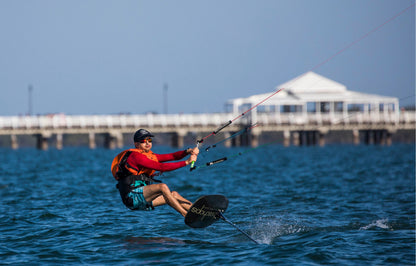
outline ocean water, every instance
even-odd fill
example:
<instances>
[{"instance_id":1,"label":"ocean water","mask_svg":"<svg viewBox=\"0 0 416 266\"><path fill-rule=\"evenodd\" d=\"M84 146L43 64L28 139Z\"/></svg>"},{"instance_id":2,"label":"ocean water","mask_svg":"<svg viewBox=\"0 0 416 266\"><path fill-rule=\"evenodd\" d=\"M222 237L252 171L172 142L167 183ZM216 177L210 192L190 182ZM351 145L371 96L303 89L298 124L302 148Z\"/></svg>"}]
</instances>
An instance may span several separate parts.
<instances>
[{"instance_id":1,"label":"ocean water","mask_svg":"<svg viewBox=\"0 0 416 266\"><path fill-rule=\"evenodd\" d=\"M274 145L248 150L241 148L215 148L206 153L201 152L197 165L226 156L228 161L207 167L201 167L191 172L186 168L163 174L162 179L171 188L192 201L205 194L222 194L228 197L230 204L224 215L231 221L261 244L255 244L227 223L220 221L204 229L192 229L185 225L182 217L167 205L150 212L130 211L122 203L110 172L111 161L120 150L76 148L42 151L31 149L0 149L0 264L26 265L83 265L286 265L415 265L415 145L396 144L391 146L375 146L329 145L325 147L285 147ZM155 147L153 151L161 153L175 151L168 147Z\"/></svg>"}]
</instances>

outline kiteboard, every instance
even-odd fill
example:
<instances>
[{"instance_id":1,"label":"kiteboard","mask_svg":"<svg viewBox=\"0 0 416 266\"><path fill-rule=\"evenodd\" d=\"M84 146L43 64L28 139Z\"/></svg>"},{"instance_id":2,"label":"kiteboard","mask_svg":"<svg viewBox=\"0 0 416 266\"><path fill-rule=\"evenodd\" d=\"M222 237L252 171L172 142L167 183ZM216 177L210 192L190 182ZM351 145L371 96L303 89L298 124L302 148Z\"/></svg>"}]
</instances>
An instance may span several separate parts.
<instances>
[{"instance_id":1,"label":"kiteboard","mask_svg":"<svg viewBox=\"0 0 416 266\"><path fill-rule=\"evenodd\" d=\"M185 224L193 228L204 228L212 224L223 217L221 213L224 213L228 206L228 200L225 196L221 195L205 195L197 199L190 208L185 218Z\"/></svg>"},{"instance_id":2,"label":"kiteboard","mask_svg":"<svg viewBox=\"0 0 416 266\"><path fill-rule=\"evenodd\" d=\"M185 218L185 224L193 228L204 228L212 224L220 219L228 223L234 227L252 241L257 244L259 244L258 242L226 218L223 214L226 210L228 206L228 200L225 196L221 195L205 195L197 199L190 208Z\"/></svg>"}]
</instances>

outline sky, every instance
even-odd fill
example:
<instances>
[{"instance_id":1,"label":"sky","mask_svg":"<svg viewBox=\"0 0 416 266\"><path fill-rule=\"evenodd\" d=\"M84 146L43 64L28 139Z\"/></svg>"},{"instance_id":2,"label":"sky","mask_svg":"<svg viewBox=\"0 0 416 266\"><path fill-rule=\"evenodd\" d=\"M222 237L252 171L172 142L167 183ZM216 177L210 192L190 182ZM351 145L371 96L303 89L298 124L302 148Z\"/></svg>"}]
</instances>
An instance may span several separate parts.
<instances>
[{"instance_id":1,"label":"sky","mask_svg":"<svg viewBox=\"0 0 416 266\"><path fill-rule=\"evenodd\" d=\"M345 85L348 90L400 98L400 106L415 105L415 5L392 20L395 15L415 4L414 0L231 0L224 1L180 0L175 1L105 0L0 0L0 116L60 113L70 115L113 114L124 113L141 114L149 112L164 113L202 113L223 112L226 100L258 94L273 92L277 86L311 70L323 76Z\"/></svg>"}]
</instances>

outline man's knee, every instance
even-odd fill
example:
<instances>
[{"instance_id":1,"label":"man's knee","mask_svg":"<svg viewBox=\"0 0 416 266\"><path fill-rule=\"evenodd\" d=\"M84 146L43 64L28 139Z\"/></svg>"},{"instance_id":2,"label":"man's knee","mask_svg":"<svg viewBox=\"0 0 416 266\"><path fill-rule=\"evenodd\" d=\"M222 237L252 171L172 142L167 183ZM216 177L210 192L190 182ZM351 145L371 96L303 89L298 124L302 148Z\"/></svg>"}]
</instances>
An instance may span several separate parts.
<instances>
[{"instance_id":1,"label":"man's knee","mask_svg":"<svg viewBox=\"0 0 416 266\"><path fill-rule=\"evenodd\" d=\"M171 192L174 197L176 197L180 194L178 192L174 191Z\"/></svg>"},{"instance_id":2,"label":"man's knee","mask_svg":"<svg viewBox=\"0 0 416 266\"><path fill-rule=\"evenodd\" d=\"M166 184L162 183L158 185L160 186L159 187L160 191L165 192L165 193L170 192L170 190L168 186Z\"/></svg>"}]
</instances>

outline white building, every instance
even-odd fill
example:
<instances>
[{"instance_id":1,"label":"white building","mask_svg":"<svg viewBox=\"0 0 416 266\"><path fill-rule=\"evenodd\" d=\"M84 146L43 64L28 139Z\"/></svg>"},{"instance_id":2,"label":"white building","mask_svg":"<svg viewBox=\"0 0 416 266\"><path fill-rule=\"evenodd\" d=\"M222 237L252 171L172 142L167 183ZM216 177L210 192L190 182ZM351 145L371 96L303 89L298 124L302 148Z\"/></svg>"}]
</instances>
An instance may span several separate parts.
<instances>
[{"instance_id":1,"label":"white building","mask_svg":"<svg viewBox=\"0 0 416 266\"><path fill-rule=\"evenodd\" d=\"M368 120L393 122L397 121L399 113L399 103L398 98L363 93L347 90L346 86L317 74L313 72L308 72L276 87L276 90L282 89L281 91L251 111L250 114L253 121L257 121L257 116L263 114L273 114L279 118L301 118L302 122L298 123L306 123L311 122L311 119L321 123L322 121L347 120L343 122L348 122L352 116L357 115ZM227 101L226 106L226 111L236 114L244 112L257 104L273 93L267 93L252 96L245 98L238 98Z\"/></svg>"}]
</instances>

